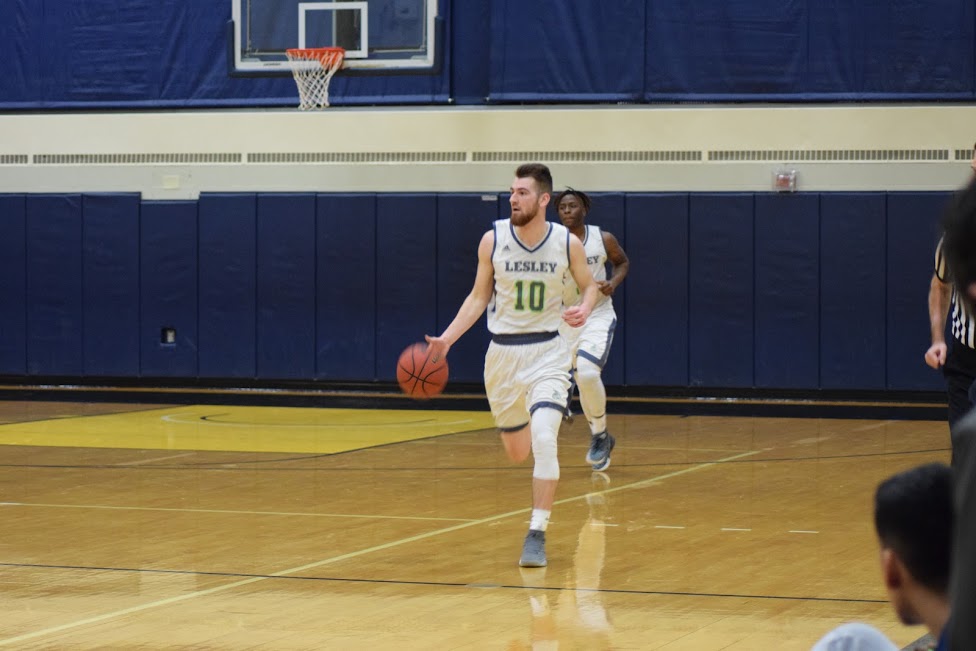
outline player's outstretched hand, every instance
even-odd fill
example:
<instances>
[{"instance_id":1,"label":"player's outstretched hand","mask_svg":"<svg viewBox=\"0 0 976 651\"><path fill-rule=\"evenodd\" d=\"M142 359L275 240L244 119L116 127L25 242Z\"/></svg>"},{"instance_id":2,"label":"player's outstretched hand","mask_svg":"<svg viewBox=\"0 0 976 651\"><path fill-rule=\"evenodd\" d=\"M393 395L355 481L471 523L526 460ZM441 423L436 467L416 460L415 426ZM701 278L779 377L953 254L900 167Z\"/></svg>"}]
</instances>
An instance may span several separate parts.
<instances>
[{"instance_id":1,"label":"player's outstretched hand","mask_svg":"<svg viewBox=\"0 0 976 651\"><path fill-rule=\"evenodd\" d=\"M432 362L435 363L446 358L451 345L441 337L433 337L425 334L425 339L428 345L427 352Z\"/></svg>"},{"instance_id":2,"label":"player's outstretched hand","mask_svg":"<svg viewBox=\"0 0 976 651\"><path fill-rule=\"evenodd\" d=\"M567 324L573 327L579 327L584 325L589 315L589 311L585 309L582 305L577 305L568 308L563 312L562 317Z\"/></svg>"}]
</instances>

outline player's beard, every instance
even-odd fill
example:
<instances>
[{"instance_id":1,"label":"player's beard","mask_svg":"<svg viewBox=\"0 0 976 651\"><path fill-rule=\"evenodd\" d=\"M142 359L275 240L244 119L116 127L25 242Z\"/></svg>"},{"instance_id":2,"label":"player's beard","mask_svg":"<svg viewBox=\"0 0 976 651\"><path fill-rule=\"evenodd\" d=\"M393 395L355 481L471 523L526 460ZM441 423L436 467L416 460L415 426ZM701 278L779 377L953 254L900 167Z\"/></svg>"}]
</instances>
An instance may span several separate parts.
<instances>
[{"instance_id":1,"label":"player's beard","mask_svg":"<svg viewBox=\"0 0 976 651\"><path fill-rule=\"evenodd\" d=\"M512 224L517 227L526 225L535 218L539 211L539 207L537 204L529 213L524 210L518 212L512 211L510 218Z\"/></svg>"}]
</instances>

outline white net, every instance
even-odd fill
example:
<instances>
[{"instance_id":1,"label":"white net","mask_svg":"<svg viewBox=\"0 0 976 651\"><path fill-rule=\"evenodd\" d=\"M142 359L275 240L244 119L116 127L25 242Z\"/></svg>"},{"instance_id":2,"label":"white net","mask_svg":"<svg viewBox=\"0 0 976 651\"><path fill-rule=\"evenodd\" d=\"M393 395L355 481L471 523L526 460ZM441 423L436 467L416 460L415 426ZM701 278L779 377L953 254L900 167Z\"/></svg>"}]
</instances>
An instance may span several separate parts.
<instances>
[{"instance_id":1,"label":"white net","mask_svg":"<svg viewBox=\"0 0 976 651\"><path fill-rule=\"evenodd\" d=\"M306 110L325 108L329 106L329 85L332 77L342 65L345 53L343 48L311 48L309 49L288 49L286 52L299 93L299 109Z\"/></svg>"}]
</instances>

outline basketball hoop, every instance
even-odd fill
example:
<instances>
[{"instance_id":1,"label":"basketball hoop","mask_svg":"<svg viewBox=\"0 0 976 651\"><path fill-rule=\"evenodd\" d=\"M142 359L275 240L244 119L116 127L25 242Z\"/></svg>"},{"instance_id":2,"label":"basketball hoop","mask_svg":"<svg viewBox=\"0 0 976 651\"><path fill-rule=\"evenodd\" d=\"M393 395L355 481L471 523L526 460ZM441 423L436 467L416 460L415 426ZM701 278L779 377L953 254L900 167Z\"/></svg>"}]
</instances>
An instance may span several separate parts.
<instances>
[{"instance_id":1,"label":"basketball hoop","mask_svg":"<svg viewBox=\"0 0 976 651\"><path fill-rule=\"evenodd\" d=\"M306 110L329 107L328 89L332 77L342 65L345 57L345 49L338 47L327 47L325 48L287 49L286 52L299 93L300 100L299 109Z\"/></svg>"}]
</instances>

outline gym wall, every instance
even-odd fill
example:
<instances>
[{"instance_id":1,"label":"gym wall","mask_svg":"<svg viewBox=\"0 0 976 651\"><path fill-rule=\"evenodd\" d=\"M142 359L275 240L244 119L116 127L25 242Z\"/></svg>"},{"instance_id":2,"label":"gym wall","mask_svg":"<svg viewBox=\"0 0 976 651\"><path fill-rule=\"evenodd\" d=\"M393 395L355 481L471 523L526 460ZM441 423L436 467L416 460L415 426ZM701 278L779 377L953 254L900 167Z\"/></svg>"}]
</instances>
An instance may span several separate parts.
<instances>
[{"instance_id":1,"label":"gym wall","mask_svg":"<svg viewBox=\"0 0 976 651\"><path fill-rule=\"evenodd\" d=\"M447 326L474 280L477 241L493 220L508 214L506 194L366 193L334 194L288 193L205 194L195 201L150 201L131 194L28 194L0 194L0 256L4 281L0 293L0 375L21 377L216 378L358 382L393 381L396 357L405 346ZM803 389L936 390L942 378L921 363L928 340L926 300L938 216L949 195L942 192L843 192L839 193L597 193L591 219L617 235L632 258L632 272L615 298L620 326L606 373L607 384L620 386ZM452 380L479 383L487 334L478 326L452 350Z\"/></svg>"}]
</instances>

